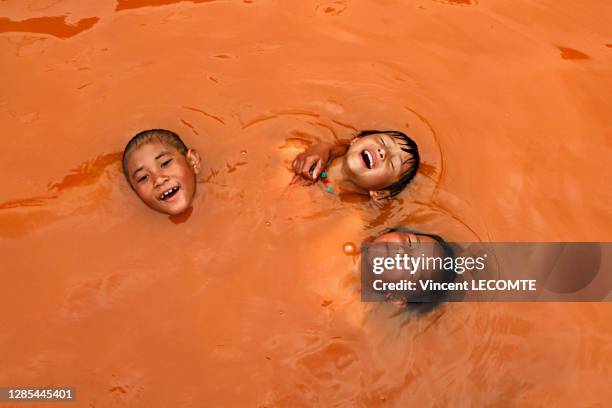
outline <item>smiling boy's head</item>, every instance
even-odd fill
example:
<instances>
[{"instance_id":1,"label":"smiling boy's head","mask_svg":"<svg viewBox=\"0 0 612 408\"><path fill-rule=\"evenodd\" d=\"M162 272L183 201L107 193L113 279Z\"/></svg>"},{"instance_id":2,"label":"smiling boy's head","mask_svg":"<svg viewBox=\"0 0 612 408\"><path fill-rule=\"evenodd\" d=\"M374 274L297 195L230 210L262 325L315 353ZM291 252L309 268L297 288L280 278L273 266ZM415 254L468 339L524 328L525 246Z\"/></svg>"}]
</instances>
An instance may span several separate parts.
<instances>
[{"instance_id":1,"label":"smiling boy's head","mask_svg":"<svg viewBox=\"0 0 612 408\"><path fill-rule=\"evenodd\" d=\"M143 202L154 210L171 215L179 214L185 211L191 204L195 195L196 187L196 177L200 169L200 157L196 151L187 147L176 133L159 128L140 132L129 141L124 150L122 162L124 175L132 188Z\"/></svg>"},{"instance_id":2,"label":"smiling boy's head","mask_svg":"<svg viewBox=\"0 0 612 408\"><path fill-rule=\"evenodd\" d=\"M355 136L344 158L344 166L351 180L358 186L371 192L385 193L387 197L392 197L400 193L403 189L414 177L419 167L420 159L416 143L405 134L399 131L383 131L369 130L361 132Z\"/></svg>"}]
</instances>

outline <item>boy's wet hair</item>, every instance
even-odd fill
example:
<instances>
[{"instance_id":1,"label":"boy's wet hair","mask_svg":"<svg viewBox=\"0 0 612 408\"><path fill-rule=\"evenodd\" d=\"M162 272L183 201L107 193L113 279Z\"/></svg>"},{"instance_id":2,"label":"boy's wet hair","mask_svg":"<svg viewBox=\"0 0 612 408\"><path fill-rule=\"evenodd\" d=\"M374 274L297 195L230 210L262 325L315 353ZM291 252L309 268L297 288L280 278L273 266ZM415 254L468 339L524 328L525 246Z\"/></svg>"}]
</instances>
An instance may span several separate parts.
<instances>
[{"instance_id":1,"label":"boy's wet hair","mask_svg":"<svg viewBox=\"0 0 612 408\"><path fill-rule=\"evenodd\" d=\"M163 129L151 129L140 132L131 138L124 149L122 159L122 167L125 177L129 180L127 172L126 160L129 153L141 146L152 141L158 141L173 147L177 149L181 154L185 155L189 151L187 147L177 134L169 130Z\"/></svg>"},{"instance_id":2,"label":"boy's wet hair","mask_svg":"<svg viewBox=\"0 0 612 408\"><path fill-rule=\"evenodd\" d=\"M420 163L420 157L417 145L415 141L401 131L394 131L366 130L358 133L354 138L359 138L375 134L383 134L391 136L398 140L402 150L405 152L410 154L411 156L408 160L412 164L407 171L403 173L398 181L382 189L389 191L391 197L398 195L415 176L418 170Z\"/></svg>"}]
</instances>

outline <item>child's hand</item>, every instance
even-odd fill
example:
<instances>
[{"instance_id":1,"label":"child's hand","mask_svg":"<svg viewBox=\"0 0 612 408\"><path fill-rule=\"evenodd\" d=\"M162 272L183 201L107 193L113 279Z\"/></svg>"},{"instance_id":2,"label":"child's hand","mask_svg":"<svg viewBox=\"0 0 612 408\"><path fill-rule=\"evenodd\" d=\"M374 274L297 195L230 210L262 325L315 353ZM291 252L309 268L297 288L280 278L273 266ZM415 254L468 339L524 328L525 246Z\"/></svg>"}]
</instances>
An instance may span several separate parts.
<instances>
[{"instance_id":1,"label":"child's hand","mask_svg":"<svg viewBox=\"0 0 612 408\"><path fill-rule=\"evenodd\" d=\"M316 143L308 148L306 151L298 155L294 160L292 164L293 169L296 174L308 180L315 181L317 180L323 170L330 160L333 147L330 143Z\"/></svg>"}]
</instances>

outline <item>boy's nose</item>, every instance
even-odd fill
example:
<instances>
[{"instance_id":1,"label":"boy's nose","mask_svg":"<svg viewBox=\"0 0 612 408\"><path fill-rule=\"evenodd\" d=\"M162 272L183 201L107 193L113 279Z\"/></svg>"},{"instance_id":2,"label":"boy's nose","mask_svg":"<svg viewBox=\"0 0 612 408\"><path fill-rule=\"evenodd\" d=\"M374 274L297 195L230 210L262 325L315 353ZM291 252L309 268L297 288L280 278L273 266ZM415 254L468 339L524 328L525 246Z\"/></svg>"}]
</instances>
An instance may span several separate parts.
<instances>
[{"instance_id":1,"label":"boy's nose","mask_svg":"<svg viewBox=\"0 0 612 408\"><path fill-rule=\"evenodd\" d=\"M160 174L156 176L155 181L155 187L158 187L164 184L169 179L166 175L162 174Z\"/></svg>"},{"instance_id":2,"label":"boy's nose","mask_svg":"<svg viewBox=\"0 0 612 408\"><path fill-rule=\"evenodd\" d=\"M384 159L386 155L386 152L382 148L378 148L377 151L379 156L381 160L385 160Z\"/></svg>"}]
</instances>

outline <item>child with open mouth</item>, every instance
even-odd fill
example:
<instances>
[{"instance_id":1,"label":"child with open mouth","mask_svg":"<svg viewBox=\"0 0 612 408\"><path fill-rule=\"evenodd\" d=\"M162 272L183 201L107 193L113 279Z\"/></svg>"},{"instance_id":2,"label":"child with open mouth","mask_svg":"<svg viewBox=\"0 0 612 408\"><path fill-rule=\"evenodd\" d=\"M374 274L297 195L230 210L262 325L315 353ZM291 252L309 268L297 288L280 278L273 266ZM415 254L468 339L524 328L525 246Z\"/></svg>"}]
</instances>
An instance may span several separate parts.
<instances>
[{"instance_id":1,"label":"child with open mouth","mask_svg":"<svg viewBox=\"0 0 612 408\"><path fill-rule=\"evenodd\" d=\"M200 170L200 156L196 151L187 147L176 133L163 129L152 129L138 133L127 144L123 152L122 165L124 174L131 188L145 204L154 210L170 215L177 215L186 211L191 205L194 199L196 191L196 177Z\"/></svg>"},{"instance_id":2,"label":"child with open mouth","mask_svg":"<svg viewBox=\"0 0 612 408\"><path fill-rule=\"evenodd\" d=\"M377 205L381 205L386 201L400 193L416 174L420 161L417 145L410 137L399 131L385 131L369 130L359 132L351 141L349 146L341 146L323 142L312 145L304 152L298 155L292 163L293 169L297 175L313 182L320 181L324 183L328 192L348 192L368 194Z\"/></svg>"}]
</instances>

